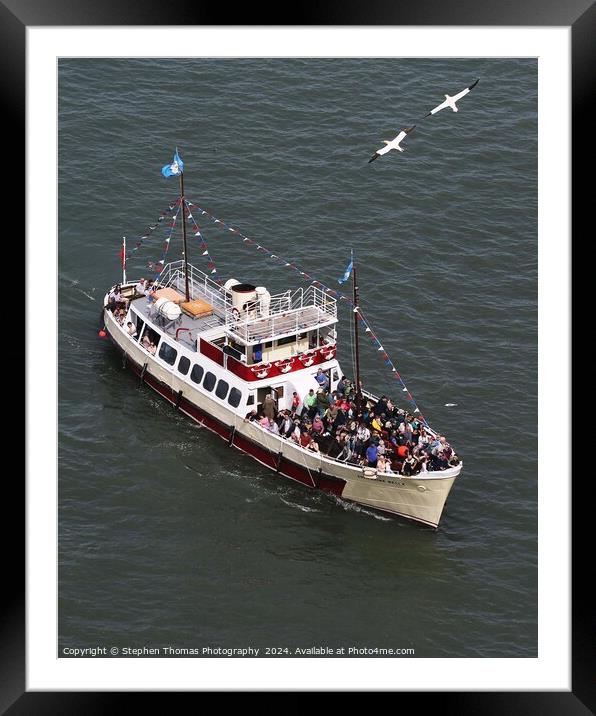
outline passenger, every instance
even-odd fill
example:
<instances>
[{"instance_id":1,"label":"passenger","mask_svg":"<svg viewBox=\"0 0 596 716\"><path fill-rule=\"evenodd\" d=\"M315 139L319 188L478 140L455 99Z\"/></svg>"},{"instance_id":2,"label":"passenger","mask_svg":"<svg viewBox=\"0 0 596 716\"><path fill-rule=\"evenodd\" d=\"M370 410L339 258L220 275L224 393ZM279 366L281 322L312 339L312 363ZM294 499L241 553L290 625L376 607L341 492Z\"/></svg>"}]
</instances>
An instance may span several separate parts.
<instances>
[{"instance_id":1,"label":"passenger","mask_svg":"<svg viewBox=\"0 0 596 716\"><path fill-rule=\"evenodd\" d=\"M300 442L301 446L307 448L311 440L311 436L306 428L304 428L301 433Z\"/></svg>"},{"instance_id":2,"label":"passenger","mask_svg":"<svg viewBox=\"0 0 596 716\"><path fill-rule=\"evenodd\" d=\"M350 461L353 457L354 454L355 440L354 436L350 436L346 435L343 441L343 445L342 449L340 453L337 457L338 460L345 461Z\"/></svg>"},{"instance_id":3,"label":"passenger","mask_svg":"<svg viewBox=\"0 0 596 716\"><path fill-rule=\"evenodd\" d=\"M325 431L325 427L320 416L316 414L313 420L312 427L313 432L317 434L322 435Z\"/></svg>"},{"instance_id":4,"label":"passenger","mask_svg":"<svg viewBox=\"0 0 596 716\"><path fill-rule=\"evenodd\" d=\"M307 410L307 415L310 420L312 420L317 410L317 397L314 393L314 389L310 389L306 397L305 395L304 403Z\"/></svg>"},{"instance_id":5,"label":"passenger","mask_svg":"<svg viewBox=\"0 0 596 716\"><path fill-rule=\"evenodd\" d=\"M374 444L370 444L366 451L366 458L368 462L368 467L376 467L377 463L377 446Z\"/></svg>"},{"instance_id":6,"label":"passenger","mask_svg":"<svg viewBox=\"0 0 596 716\"><path fill-rule=\"evenodd\" d=\"M302 414L301 402L302 402L297 392L294 390L292 398L292 413L298 415Z\"/></svg>"},{"instance_id":7,"label":"passenger","mask_svg":"<svg viewBox=\"0 0 596 716\"><path fill-rule=\"evenodd\" d=\"M253 422L257 421L257 412L254 408L245 416L244 421L247 422Z\"/></svg>"},{"instance_id":8,"label":"passenger","mask_svg":"<svg viewBox=\"0 0 596 716\"><path fill-rule=\"evenodd\" d=\"M108 307L113 311L116 309L118 304L122 302L123 298L121 292L121 288L119 283L111 290L108 296Z\"/></svg>"},{"instance_id":9,"label":"passenger","mask_svg":"<svg viewBox=\"0 0 596 716\"><path fill-rule=\"evenodd\" d=\"M328 456L334 458L338 458L343 449L345 443L342 439L340 435L336 435L329 448L327 452Z\"/></svg>"},{"instance_id":10,"label":"passenger","mask_svg":"<svg viewBox=\"0 0 596 716\"><path fill-rule=\"evenodd\" d=\"M142 296L146 294L146 282L144 278L141 278L135 287L135 291L137 295Z\"/></svg>"},{"instance_id":11,"label":"passenger","mask_svg":"<svg viewBox=\"0 0 596 716\"><path fill-rule=\"evenodd\" d=\"M403 463L401 473L406 476L411 476L413 473L418 461L411 455L406 457Z\"/></svg>"},{"instance_id":12,"label":"passenger","mask_svg":"<svg viewBox=\"0 0 596 716\"><path fill-rule=\"evenodd\" d=\"M317 442L313 439L310 439L310 441L308 445L307 444L307 449L312 451L315 452L320 452L319 446Z\"/></svg>"},{"instance_id":13,"label":"passenger","mask_svg":"<svg viewBox=\"0 0 596 716\"><path fill-rule=\"evenodd\" d=\"M137 336L137 331L134 325L130 320L127 324L127 331L130 336L134 338Z\"/></svg>"},{"instance_id":14,"label":"passenger","mask_svg":"<svg viewBox=\"0 0 596 716\"><path fill-rule=\"evenodd\" d=\"M301 431L300 424L300 420L294 420L294 425L292 430L290 434L290 438L294 443L300 444Z\"/></svg>"},{"instance_id":15,"label":"passenger","mask_svg":"<svg viewBox=\"0 0 596 716\"><path fill-rule=\"evenodd\" d=\"M378 455L376 468L377 467L377 472L384 473L385 471L386 464L385 457L382 455Z\"/></svg>"},{"instance_id":16,"label":"passenger","mask_svg":"<svg viewBox=\"0 0 596 716\"><path fill-rule=\"evenodd\" d=\"M147 297L147 303L151 304L152 302L154 289L155 289L154 281L149 279L146 283L145 288L145 293Z\"/></svg>"},{"instance_id":17,"label":"passenger","mask_svg":"<svg viewBox=\"0 0 596 716\"><path fill-rule=\"evenodd\" d=\"M337 385L336 389L337 393L339 396L343 396L345 392L346 384L346 376L342 376L340 380Z\"/></svg>"},{"instance_id":18,"label":"passenger","mask_svg":"<svg viewBox=\"0 0 596 716\"><path fill-rule=\"evenodd\" d=\"M281 435L285 437L289 437L289 436L292 431L294 426L291 418L288 412L286 411L283 416L279 431Z\"/></svg>"},{"instance_id":19,"label":"passenger","mask_svg":"<svg viewBox=\"0 0 596 716\"><path fill-rule=\"evenodd\" d=\"M382 424L379 418L375 415L375 416L371 422L373 429L377 431L381 431L383 428Z\"/></svg>"},{"instance_id":20,"label":"passenger","mask_svg":"<svg viewBox=\"0 0 596 716\"><path fill-rule=\"evenodd\" d=\"M329 407L328 395L325 389L320 388L317 392L316 398L317 402L317 411L320 416L323 416Z\"/></svg>"},{"instance_id":21,"label":"passenger","mask_svg":"<svg viewBox=\"0 0 596 716\"><path fill-rule=\"evenodd\" d=\"M403 460L409 455L409 450L407 446L405 445L399 445L396 451L397 456Z\"/></svg>"},{"instance_id":22,"label":"passenger","mask_svg":"<svg viewBox=\"0 0 596 716\"><path fill-rule=\"evenodd\" d=\"M326 375L321 368L319 368L315 377L315 379L321 388L327 391L329 387L329 379Z\"/></svg>"},{"instance_id":23,"label":"passenger","mask_svg":"<svg viewBox=\"0 0 596 716\"><path fill-rule=\"evenodd\" d=\"M277 410L275 401L272 394L268 393L264 399L262 408L264 415L271 419L271 420L275 420L277 414Z\"/></svg>"}]
</instances>

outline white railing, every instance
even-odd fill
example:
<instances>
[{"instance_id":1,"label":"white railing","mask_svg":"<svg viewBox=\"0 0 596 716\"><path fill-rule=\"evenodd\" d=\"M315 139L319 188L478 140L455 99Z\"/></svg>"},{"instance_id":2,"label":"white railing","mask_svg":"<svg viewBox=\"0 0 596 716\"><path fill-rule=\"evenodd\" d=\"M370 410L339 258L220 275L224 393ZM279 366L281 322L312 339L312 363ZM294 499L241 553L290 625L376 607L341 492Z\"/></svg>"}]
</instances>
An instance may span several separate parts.
<instances>
[{"instance_id":1,"label":"white railing","mask_svg":"<svg viewBox=\"0 0 596 716\"><path fill-rule=\"evenodd\" d=\"M315 286L310 286L306 289L299 289L293 293L287 291L270 297L268 303L262 304L260 299L245 304L242 311L232 307L227 309L225 317L227 330L247 343L257 343L270 340L275 337L289 336L335 323L337 319L337 301Z\"/></svg>"},{"instance_id":2,"label":"white railing","mask_svg":"<svg viewBox=\"0 0 596 716\"><path fill-rule=\"evenodd\" d=\"M215 310L223 315L231 306L231 298L228 292L210 278L202 271L189 264L188 271L189 292L191 300L202 298L212 305ZM174 288L181 293L185 295L186 285L184 270L184 261L180 260L166 265L157 282L162 286Z\"/></svg>"}]
</instances>

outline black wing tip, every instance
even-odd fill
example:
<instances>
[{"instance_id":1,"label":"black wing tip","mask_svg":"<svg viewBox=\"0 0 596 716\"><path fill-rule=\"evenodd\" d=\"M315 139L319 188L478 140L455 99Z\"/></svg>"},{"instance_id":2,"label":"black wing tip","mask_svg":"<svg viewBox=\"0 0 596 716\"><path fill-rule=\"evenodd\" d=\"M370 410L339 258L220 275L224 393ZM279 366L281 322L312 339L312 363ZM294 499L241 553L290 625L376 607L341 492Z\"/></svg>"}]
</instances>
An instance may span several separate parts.
<instances>
[{"instance_id":1,"label":"black wing tip","mask_svg":"<svg viewBox=\"0 0 596 716\"><path fill-rule=\"evenodd\" d=\"M409 133L415 129L416 125L414 125L404 130L407 133Z\"/></svg>"},{"instance_id":2,"label":"black wing tip","mask_svg":"<svg viewBox=\"0 0 596 716\"><path fill-rule=\"evenodd\" d=\"M428 113L423 117L425 118L432 115L432 111Z\"/></svg>"},{"instance_id":3,"label":"black wing tip","mask_svg":"<svg viewBox=\"0 0 596 716\"><path fill-rule=\"evenodd\" d=\"M470 90L471 90L478 84L479 80L480 79L476 79L474 83L467 88Z\"/></svg>"},{"instance_id":4,"label":"black wing tip","mask_svg":"<svg viewBox=\"0 0 596 716\"><path fill-rule=\"evenodd\" d=\"M368 163L370 163L372 162L380 156L378 153L376 153L371 157L373 158L369 159Z\"/></svg>"}]
</instances>

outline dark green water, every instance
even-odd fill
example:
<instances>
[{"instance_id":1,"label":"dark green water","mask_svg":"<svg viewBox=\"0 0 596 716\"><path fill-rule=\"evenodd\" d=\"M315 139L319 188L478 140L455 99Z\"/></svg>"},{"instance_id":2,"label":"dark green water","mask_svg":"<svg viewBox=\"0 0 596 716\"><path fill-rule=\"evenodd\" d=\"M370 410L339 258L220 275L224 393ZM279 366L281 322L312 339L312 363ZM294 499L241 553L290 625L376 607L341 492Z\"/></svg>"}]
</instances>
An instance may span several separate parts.
<instances>
[{"instance_id":1,"label":"dark green water","mask_svg":"<svg viewBox=\"0 0 596 716\"><path fill-rule=\"evenodd\" d=\"M59 65L59 655L64 647L347 646L414 648L420 657L529 657L537 655L537 70L534 60L146 60L66 60ZM96 336L101 296L120 276L118 255L122 234L133 242L177 193L177 182L159 174L177 144L184 159L187 197L329 284L343 273L351 246L357 253L363 308L431 425L445 434L465 461L464 471L452 490L438 531L379 516L281 479L172 410L123 368L115 350ZM297 279L230 235L205 225L209 249L222 275L267 286L272 292L300 285ZM401 397L377 352L363 343L362 360L366 388ZM129 264L129 276L151 276L146 262L161 259L163 234L156 232ZM393 152L368 165L370 155L401 128L416 123L403 154ZM454 94L478 77L481 83L452 110L419 120L447 94ZM349 370L349 313L342 314L340 362ZM190 260L203 269L204 260L193 245ZM179 258L180 242L173 240L170 257Z\"/></svg>"}]
</instances>

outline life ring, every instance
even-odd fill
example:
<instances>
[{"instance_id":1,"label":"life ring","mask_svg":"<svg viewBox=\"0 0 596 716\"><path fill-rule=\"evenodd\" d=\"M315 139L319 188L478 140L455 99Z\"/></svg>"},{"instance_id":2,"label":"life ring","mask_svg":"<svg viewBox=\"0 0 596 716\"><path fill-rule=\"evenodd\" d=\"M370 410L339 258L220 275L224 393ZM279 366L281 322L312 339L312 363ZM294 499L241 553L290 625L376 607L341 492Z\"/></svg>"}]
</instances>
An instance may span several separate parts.
<instances>
[{"instance_id":1,"label":"life ring","mask_svg":"<svg viewBox=\"0 0 596 716\"><path fill-rule=\"evenodd\" d=\"M292 370L293 358L284 360L278 361L274 363L275 367L279 369L281 373L286 373Z\"/></svg>"},{"instance_id":2,"label":"life ring","mask_svg":"<svg viewBox=\"0 0 596 716\"><path fill-rule=\"evenodd\" d=\"M251 371L259 378L263 378L267 377L269 373L271 368L271 363L251 367Z\"/></svg>"},{"instance_id":3,"label":"life ring","mask_svg":"<svg viewBox=\"0 0 596 716\"><path fill-rule=\"evenodd\" d=\"M233 319L236 321L240 320L240 314L239 310L235 307L233 307L231 312L232 314Z\"/></svg>"}]
</instances>

